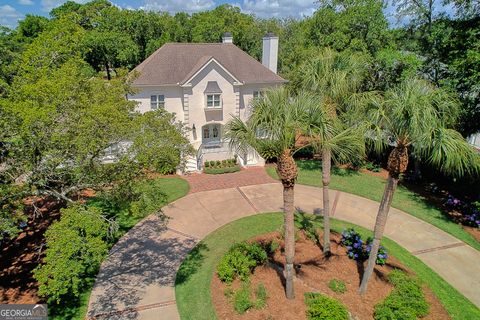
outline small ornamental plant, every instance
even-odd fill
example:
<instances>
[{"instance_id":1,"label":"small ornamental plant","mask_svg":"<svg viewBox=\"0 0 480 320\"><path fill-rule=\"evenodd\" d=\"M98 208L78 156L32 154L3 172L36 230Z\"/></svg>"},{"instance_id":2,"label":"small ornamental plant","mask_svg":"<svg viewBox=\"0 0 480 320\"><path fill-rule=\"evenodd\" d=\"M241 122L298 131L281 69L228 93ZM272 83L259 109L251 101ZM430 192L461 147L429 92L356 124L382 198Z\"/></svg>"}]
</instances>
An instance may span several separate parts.
<instances>
[{"instance_id":1,"label":"small ornamental plant","mask_svg":"<svg viewBox=\"0 0 480 320\"><path fill-rule=\"evenodd\" d=\"M446 207L451 210L454 210L460 213L461 215L458 219L463 225L480 228L480 202L467 203L456 198L451 195L449 195L445 204Z\"/></svg>"},{"instance_id":2,"label":"small ornamental plant","mask_svg":"<svg viewBox=\"0 0 480 320\"><path fill-rule=\"evenodd\" d=\"M342 232L341 244L347 249L347 254L349 258L358 261L365 261L369 256L371 249L372 238L368 238L366 242L363 241L359 233L354 230L356 229L350 228ZM387 250L381 245L377 255L376 264L383 265L385 264L388 257Z\"/></svg>"}]
</instances>

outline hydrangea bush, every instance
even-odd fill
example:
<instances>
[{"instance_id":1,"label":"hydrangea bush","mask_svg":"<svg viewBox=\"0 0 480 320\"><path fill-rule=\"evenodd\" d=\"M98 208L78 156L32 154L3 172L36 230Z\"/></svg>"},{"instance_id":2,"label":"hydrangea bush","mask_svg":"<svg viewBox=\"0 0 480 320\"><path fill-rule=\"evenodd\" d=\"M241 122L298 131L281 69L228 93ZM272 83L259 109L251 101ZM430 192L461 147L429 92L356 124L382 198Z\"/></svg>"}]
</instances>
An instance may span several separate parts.
<instances>
[{"instance_id":1,"label":"hydrangea bush","mask_svg":"<svg viewBox=\"0 0 480 320\"><path fill-rule=\"evenodd\" d=\"M367 260L371 250L371 244L373 239L369 237L366 242L363 241L359 233L354 230L356 229L350 228L342 232L341 244L347 249L347 254L349 258L359 261ZM380 265L384 265L388 257L387 250L382 246L380 246L377 256L376 263Z\"/></svg>"},{"instance_id":2,"label":"hydrangea bush","mask_svg":"<svg viewBox=\"0 0 480 320\"><path fill-rule=\"evenodd\" d=\"M460 222L465 225L480 228L480 202L467 203L459 199L449 195L445 204L448 209L458 211L461 215Z\"/></svg>"}]
</instances>

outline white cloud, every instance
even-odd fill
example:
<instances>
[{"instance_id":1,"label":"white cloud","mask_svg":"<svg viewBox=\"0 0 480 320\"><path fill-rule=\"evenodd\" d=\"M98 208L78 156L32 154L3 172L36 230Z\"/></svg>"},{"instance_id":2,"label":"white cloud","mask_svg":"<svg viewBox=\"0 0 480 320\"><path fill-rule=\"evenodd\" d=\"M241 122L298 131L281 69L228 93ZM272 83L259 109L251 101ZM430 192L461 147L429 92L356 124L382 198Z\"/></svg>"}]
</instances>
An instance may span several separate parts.
<instances>
[{"instance_id":1,"label":"white cloud","mask_svg":"<svg viewBox=\"0 0 480 320\"><path fill-rule=\"evenodd\" d=\"M181 11L190 13L193 12L208 10L213 9L216 5L213 0L158 0L144 0L144 5L140 8L145 10L160 11L164 11L172 13L181 12Z\"/></svg>"},{"instance_id":2,"label":"white cloud","mask_svg":"<svg viewBox=\"0 0 480 320\"><path fill-rule=\"evenodd\" d=\"M18 20L24 17L21 13L20 13L13 7L7 4L8 5L4 5L0 6L0 25L3 25L12 28L16 26Z\"/></svg>"},{"instance_id":3,"label":"white cloud","mask_svg":"<svg viewBox=\"0 0 480 320\"><path fill-rule=\"evenodd\" d=\"M316 8L315 0L242 0L241 2L233 3L233 5L241 8L242 12L248 13L252 13L260 17L294 17L298 18L312 15ZM172 13L183 11L190 13L212 9L221 4L221 2L212 0L144 0L144 4L140 9L159 11L166 11Z\"/></svg>"},{"instance_id":4,"label":"white cloud","mask_svg":"<svg viewBox=\"0 0 480 320\"><path fill-rule=\"evenodd\" d=\"M280 18L285 17L289 17L300 18L304 16L311 16L317 8L314 0L243 0L242 3L236 4L238 6L246 13L251 13L261 17L276 17Z\"/></svg>"},{"instance_id":5,"label":"white cloud","mask_svg":"<svg viewBox=\"0 0 480 320\"><path fill-rule=\"evenodd\" d=\"M41 5L42 11L46 12L50 12L52 9L57 7L61 5L67 1L65 0L41 0ZM84 3L88 1L89 0L72 0L75 2L80 3Z\"/></svg>"},{"instance_id":6,"label":"white cloud","mask_svg":"<svg viewBox=\"0 0 480 320\"><path fill-rule=\"evenodd\" d=\"M34 2L31 0L18 0L18 4L23 5L34 5Z\"/></svg>"}]
</instances>

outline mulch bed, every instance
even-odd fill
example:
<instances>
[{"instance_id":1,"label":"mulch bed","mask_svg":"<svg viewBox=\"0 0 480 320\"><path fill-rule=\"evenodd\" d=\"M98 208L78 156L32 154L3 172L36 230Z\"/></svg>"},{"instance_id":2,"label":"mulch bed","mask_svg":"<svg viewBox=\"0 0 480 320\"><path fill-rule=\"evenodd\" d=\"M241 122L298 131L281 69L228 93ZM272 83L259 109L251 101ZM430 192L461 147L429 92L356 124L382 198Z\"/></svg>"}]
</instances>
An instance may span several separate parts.
<instances>
[{"instance_id":1,"label":"mulch bed","mask_svg":"<svg viewBox=\"0 0 480 320\"><path fill-rule=\"evenodd\" d=\"M334 298L343 303L356 320L373 319L373 309L375 305L383 300L391 291L393 287L387 280L388 273L395 268L399 268L411 274L400 262L393 257L389 257L386 266L377 266L369 284L366 295L362 297L357 293L363 271L364 265L348 258L346 254L346 249L340 246L340 236L332 233L332 256L327 258L323 256L321 248L306 238L302 232L299 233L299 239L296 243L295 265L300 267L297 272L297 277L294 282L295 292L295 299L289 301L285 297L283 275L282 271L285 260L282 251L283 245L279 232L274 232L254 238L254 241L268 243L275 239L280 244L280 248L270 257L270 261L267 265L256 268L250 278L252 293L260 282L265 286L268 294L267 306L261 310L251 309L241 316L234 311L232 304L225 295L225 291L228 287L214 274L211 284L212 300L219 319L251 319L255 320L274 319L306 319L306 307L304 301L304 292L319 292ZM430 305L430 314L423 319L435 320L450 319L447 312L431 291L425 287L424 291L426 298ZM348 291L342 294L333 292L328 286L328 282L334 278L345 282ZM231 286L233 290L238 289L242 284L236 279Z\"/></svg>"},{"instance_id":2,"label":"mulch bed","mask_svg":"<svg viewBox=\"0 0 480 320\"><path fill-rule=\"evenodd\" d=\"M15 303L38 303L42 300L37 296L38 284L33 278L32 271L39 263L43 257L44 249L44 233L54 220L58 220L60 216L59 209L65 205L61 202L53 199L29 198L24 200L29 209L27 225L19 235L14 239L8 240L1 246L0 257L0 303L4 304ZM38 210L34 213L31 204L34 202Z\"/></svg>"}]
</instances>

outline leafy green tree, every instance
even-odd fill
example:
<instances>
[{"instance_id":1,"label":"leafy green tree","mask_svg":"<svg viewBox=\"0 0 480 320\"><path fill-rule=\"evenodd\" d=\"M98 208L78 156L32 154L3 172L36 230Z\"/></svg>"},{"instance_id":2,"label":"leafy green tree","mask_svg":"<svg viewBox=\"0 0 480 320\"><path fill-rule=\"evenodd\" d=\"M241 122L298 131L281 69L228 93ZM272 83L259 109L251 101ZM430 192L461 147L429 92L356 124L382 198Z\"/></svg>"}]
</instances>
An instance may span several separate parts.
<instances>
[{"instance_id":1,"label":"leafy green tree","mask_svg":"<svg viewBox=\"0 0 480 320\"><path fill-rule=\"evenodd\" d=\"M480 15L480 1L476 0L446 0L445 3L454 5L457 11L456 14L463 19L467 19L477 17Z\"/></svg>"},{"instance_id":2,"label":"leafy green tree","mask_svg":"<svg viewBox=\"0 0 480 320\"><path fill-rule=\"evenodd\" d=\"M83 45L85 48L85 52L84 56L86 61L98 71L104 69L108 80L112 80L111 71L124 66L132 70L138 60L139 53L138 48L128 34L117 32L98 31L94 30L88 32L83 40Z\"/></svg>"},{"instance_id":3,"label":"leafy green tree","mask_svg":"<svg viewBox=\"0 0 480 320\"><path fill-rule=\"evenodd\" d=\"M299 76L296 81L301 88L315 94L318 103L311 112L311 125L308 137L313 140L313 145L322 155L323 214L324 218L324 241L323 250L326 255L330 254L330 232L329 213L330 209L329 198L329 186L331 178L331 165L332 157L335 162L351 162L364 156L364 145L363 132L357 128L353 127L341 120L344 113L348 112L348 102L352 95L358 92L362 84L366 68L366 63L361 57L346 53L340 54L330 49L326 48L313 58L308 60L300 67Z\"/></svg>"},{"instance_id":4,"label":"leafy green tree","mask_svg":"<svg viewBox=\"0 0 480 320\"><path fill-rule=\"evenodd\" d=\"M309 40L311 44L320 47L330 47L338 51L347 50L374 53L388 44L389 40L387 31L388 23L383 12L383 2L378 0L364 0L356 1L334 0L323 0L319 1L320 7L314 14L309 21Z\"/></svg>"},{"instance_id":5,"label":"leafy green tree","mask_svg":"<svg viewBox=\"0 0 480 320\"><path fill-rule=\"evenodd\" d=\"M462 112L458 126L458 128L465 136L480 131L480 90L479 86L480 80L480 36L480 19L461 20L439 19L434 23L432 32L436 39L435 52L444 69L440 81L442 85L456 92L462 104Z\"/></svg>"},{"instance_id":6,"label":"leafy green tree","mask_svg":"<svg viewBox=\"0 0 480 320\"><path fill-rule=\"evenodd\" d=\"M193 154L193 149L186 137L187 129L183 124L175 121L175 116L162 109L161 110L148 112L142 115L138 115L135 120L135 130L132 149L136 159L142 167L164 174L174 173L178 166L182 166L185 157Z\"/></svg>"},{"instance_id":7,"label":"leafy green tree","mask_svg":"<svg viewBox=\"0 0 480 320\"><path fill-rule=\"evenodd\" d=\"M73 13L78 13L79 10L82 6L83 5L74 1L67 1L61 5L57 7L52 9L50 12L50 16L57 19L65 15L67 15Z\"/></svg>"},{"instance_id":8,"label":"leafy green tree","mask_svg":"<svg viewBox=\"0 0 480 320\"><path fill-rule=\"evenodd\" d=\"M227 124L226 136L230 141L231 146L242 154L245 154L253 149L266 159L271 158L276 159L277 171L283 186L283 190L285 242L285 250L286 262L285 267L286 289L286 296L289 300L294 298L293 276L295 271L293 266L295 250L294 229L294 188L298 173L297 166L293 158L293 154L304 146L297 142L300 133L304 131L308 122L309 110L313 109L315 101L311 96L303 94L292 97L286 88L280 88L266 92L263 98L254 100L252 104L252 113L249 119L245 122L236 117Z\"/></svg>"},{"instance_id":9,"label":"leafy green tree","mask_svg":"<svg viewBox=\"0 0 480 320\"><path fill-rule=\"evenodd\" d=\"M103 176L102 158L104 150L113 144L124 140L128 135L132 121L129 114L133 111L134 103L124 99L127 86L123 77L107 83L100 79L90 77L84 73L85 63L72 58L57 68L36 76L35 81L23 83L25 79L15 82L7 99L7 109L18 118L17 136L12 138L16 141L11 146L10 155L14 160L8 170L15 176L20 177L28 185L30 190L41 195L49 195L71 202L71 196L83 188L98 186L114 179Z\"/></svg>"},{"instance_id":10,"label":"leafy green tree","mask_svg":"<svg viewBox=\"0 0 480 320\"><path fill-rule=\"evenodd\" d=\"M97 208L87 208L77 205L61 210L61 219L53 223L45 233L46 246L45 257L42 264L34 270L34 277L39 283L38 295L47 298L48 302L59 303L68 297L78 297L85 285L86 276L94 275L108 252L109 246L107 242L109 231L109 224Z\"/></svg>"},{"instance_id":11,"label":"leafy green tree","mask_svg":"<svg viewBox=\"0 0 480 320\"><path fill-rule=\"evenodd\" d=\"M34 39L42 32L46 29L49 23L48 19L44 17L27 14L24 19L19 21L18 27L16 28L17 36L20 37L24 42L28 39Z\"/></svg>"},{"instance_id":12,"label":"leafy green tree","mask_svg":"<svg viewBox=\"0 0 480 320\"><path fill-rule=\"evenodd\" d=\"M389 48L386 48L378 51L375 57L370 64L369 69L366 75L366 82L365 87L371 90L375 90L384 91L402 82L407 79L421 75L422 62L419 56L412 52L401 51Z\"/></svg>"},{"instance_id":13,"label":"leafy green tree","mask_svg":"<svg viewBox=\"0 0 480 320\"><path fill-rule=\"evenodd\" d=\"M480 158L478 154L457 131L451 129L458 115L458 107L454 99L446 92L433 86L424 80L410 79L400 85L387 91L383 101L377 101L371 105L371 109L367 112L367 118L371 120L372 125L370 135L376 148L380 150L388 144L393 146L393 150L389 153L387 169L389 174L377 216L374 231L374 237L368 263L361 282L360 293L365 294L369 280L372 274L391 204L400 176L406 171L410 152L421 156L426 162L438 168L447 174L461 176L468 174L478 174L480 170Z\"/></svg>"}]
</instances>

